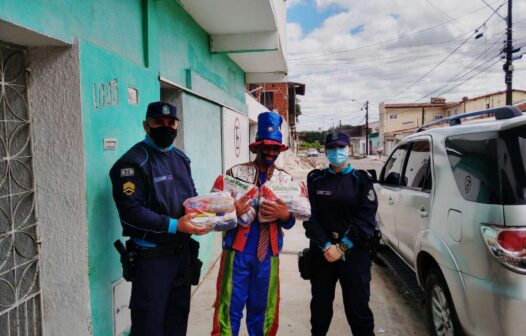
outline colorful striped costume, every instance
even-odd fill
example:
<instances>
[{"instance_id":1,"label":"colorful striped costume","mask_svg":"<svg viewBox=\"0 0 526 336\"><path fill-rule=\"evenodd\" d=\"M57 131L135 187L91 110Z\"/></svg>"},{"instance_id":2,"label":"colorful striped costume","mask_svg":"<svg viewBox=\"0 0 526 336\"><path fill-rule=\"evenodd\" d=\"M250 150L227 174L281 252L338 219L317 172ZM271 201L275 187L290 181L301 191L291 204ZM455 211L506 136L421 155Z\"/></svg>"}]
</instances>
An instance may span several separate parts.
<instances>
[{"instance_id":1,"label":"colorful striped costume","mask_svg":"<svg viewBox=\"0 0 526 336\"><path fill-rule=\"evenodd\" d=\"M215 309L212 335L238 336L243 310L246 304L247 312L247 328L250 336L276 335L278 327L279 315L279 261L278 254L282 247L283 235L281 228L289 229L296 223L292 216L288 223L270 222L270 242L266 256L261 263L258 259L252 242L257 241L259 237L259 232L257 219L249 228L238 227L225 233L223 240L223 249L217 283L217 297L214 305ZM245 181L259 185L260 172L256 164L251 162L235 166L226 172L227 174ZM271 167L263 177L263 182L268 180L283 181L291 181L290 175L281 169Z\"/></svg>"}]
</instances>

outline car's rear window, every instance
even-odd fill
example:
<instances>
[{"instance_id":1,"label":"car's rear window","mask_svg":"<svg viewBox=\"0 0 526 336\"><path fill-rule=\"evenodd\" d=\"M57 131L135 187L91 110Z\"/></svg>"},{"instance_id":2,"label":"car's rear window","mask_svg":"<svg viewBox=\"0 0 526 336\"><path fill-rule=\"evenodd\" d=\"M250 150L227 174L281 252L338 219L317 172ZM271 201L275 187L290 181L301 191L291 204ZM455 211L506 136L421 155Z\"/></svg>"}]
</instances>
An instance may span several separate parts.
<instances>
[{"instance_id":1,"label":"car's rear window","mask_svg":"<svg viewBox=\"0 0 526 336\"><path fill-rule=\"evenodd\" d=\"M500 144L500 160L502 192L503 203L509 205L526 204L526 125L508 130L499 132Z\"/></svg>"},{"instance_id":2,"label":"car's rear window","mask_svg":"<svg viewBox=\"0 0 526 336\"><path fill-rule=\"evenodd\" d=\"M462 135L449 137L446 141L446 148L449 160L459 192L467 200L479 203L513 205L526 204L526 125L508 130L499 132L488 132Z\"/></svg>"},{"instance_id":3,"label":"car's rear window","mask_svg":"<svg viewBox=\"0 0 526 336\"><path fill-rule=\"evenodd\" d=\"M481 133L469 134L449 137L446 141L446 149L448 157L458 189L461 195L467 200L479 203L496 204L501 203L500 191L498 175L498 141L496 132L487 132Z\"/></svg>"}]
</instances>

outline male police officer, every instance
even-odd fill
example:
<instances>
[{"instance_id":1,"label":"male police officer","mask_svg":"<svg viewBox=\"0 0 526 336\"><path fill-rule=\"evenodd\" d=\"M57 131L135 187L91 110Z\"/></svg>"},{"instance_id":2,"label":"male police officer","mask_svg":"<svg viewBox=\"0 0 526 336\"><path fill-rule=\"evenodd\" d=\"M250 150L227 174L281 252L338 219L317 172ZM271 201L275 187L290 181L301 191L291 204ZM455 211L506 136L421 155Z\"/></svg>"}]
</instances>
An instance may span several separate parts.
<instances>
[{"instance_id":1,"label":"male police officer","mask_svg":"<svg viewBox=\"0 0 526 336\"><path fill-rule=\"evenodd\" d=\"M376 225L375 218L377 207L377 199L368 172L352 169L349 158L349 136L340 132L328 134L325 144L329 167L323 170L314 170L308 174L308 188L312 211L312 217L304 223L307 237L311 239L310 248L312 254L313 270L311 282L312 289L311 312L312 336L326 335L332 318L336 282L339 281L342 288L345 312L354 336L365 336L374 335L374 319L369 306L371 271L371 255L369 249L369 243Z\"/></svg>"},{"instance_id":2,"label":"male police officer","mask_svg":"<svg viewBox=\"0 0 526 336\"><path fill-rule=\"evenodd\" d=\"M191 175L189 159L172 145L177 133L178 121L176 107L160 101L149 104L143 126L147 135L144 140L136 144L117 161L109 172L113 186L113 196L119 213L124 235L132 238L127 242L127 249L136 252L135 266L130 305L132 322L131 335L185 335L190 305L190 284L175 284L175 282L190 266L190 255L189 246L190 234L206 234L209 229L192 225L189 215L184 215L183 201L197 195Z\"/></svg>"}]
</instances>

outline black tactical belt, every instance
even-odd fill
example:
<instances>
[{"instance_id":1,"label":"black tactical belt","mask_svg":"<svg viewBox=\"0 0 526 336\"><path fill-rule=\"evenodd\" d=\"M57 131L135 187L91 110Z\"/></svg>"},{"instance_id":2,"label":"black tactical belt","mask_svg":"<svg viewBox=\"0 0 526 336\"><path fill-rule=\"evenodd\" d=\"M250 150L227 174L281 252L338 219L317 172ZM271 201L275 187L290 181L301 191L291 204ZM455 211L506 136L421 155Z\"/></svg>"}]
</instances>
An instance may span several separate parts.
<instances>
[{"instance_id":1,"label":"black tactical belt","mask_svg":"<svg viewBox=\"0 0 526 336\"><path fill-rule=\"evenodd\" d=\"M135 250L139 257L144 257L149 258L154 257L171 256L175 255L180 254L183 248L183 244L176 244L178 245L163 246L159 247L147 248L140 247L136 245Z\"/></svg>"}]
</instances>

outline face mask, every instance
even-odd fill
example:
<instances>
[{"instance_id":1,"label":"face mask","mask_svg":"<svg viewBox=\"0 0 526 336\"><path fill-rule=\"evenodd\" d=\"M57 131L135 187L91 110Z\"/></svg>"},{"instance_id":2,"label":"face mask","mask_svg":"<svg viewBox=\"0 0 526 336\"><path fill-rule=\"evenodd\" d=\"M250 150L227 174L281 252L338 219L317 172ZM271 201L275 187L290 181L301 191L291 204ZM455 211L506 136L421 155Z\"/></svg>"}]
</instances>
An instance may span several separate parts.
<instances>
[{"instance_id":1,"label":"face mask","mask_svg":"<svg viewBox=\"0 0 526 336\"><path fill-rule=\"evenodd\" d=\"M150 127L150 131L149 135L155 144L161 148L166 148L172 145L177 135L177 130L169 126L163 126L155 128Z\"/></svg>"},{"instance_id":2,"label":"face mask","mask_svg":"<svg viewBox=\"0 0 526 336\"><path fill-rule=\"evenodd\" d=\"M348 147L343 147L345 148L338 148L328 149L327 152L327 157L330 163L335 166L338 167L344 164L346 160L350 159L349 158Z\"/></svg>"}]
</instances>

